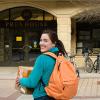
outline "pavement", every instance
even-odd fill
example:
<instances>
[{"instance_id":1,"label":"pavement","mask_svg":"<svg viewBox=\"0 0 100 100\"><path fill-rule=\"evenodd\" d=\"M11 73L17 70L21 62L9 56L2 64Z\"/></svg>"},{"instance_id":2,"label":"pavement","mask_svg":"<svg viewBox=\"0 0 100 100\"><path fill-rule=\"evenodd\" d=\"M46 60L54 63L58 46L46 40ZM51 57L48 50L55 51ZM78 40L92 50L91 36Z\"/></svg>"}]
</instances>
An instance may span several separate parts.
<instances>
[{"instance_id":1,"label":"pavement","mask_svg":"<svg viewBox=\"0 0 100 100\"><path fill-rule=\"evenodd\" d=\"M18 68L16 67L0 67L0 100L35 100L31 97L33 96L28 94L23 94L19 92L19 91L15 89L15 80L17 73ZM78 89L77 95L71 100L100 100L100 74L98 73L93 73L95 72L90 73L84 72L81 68L80 71L80 79Z\"/></svg>"}]
</instances>

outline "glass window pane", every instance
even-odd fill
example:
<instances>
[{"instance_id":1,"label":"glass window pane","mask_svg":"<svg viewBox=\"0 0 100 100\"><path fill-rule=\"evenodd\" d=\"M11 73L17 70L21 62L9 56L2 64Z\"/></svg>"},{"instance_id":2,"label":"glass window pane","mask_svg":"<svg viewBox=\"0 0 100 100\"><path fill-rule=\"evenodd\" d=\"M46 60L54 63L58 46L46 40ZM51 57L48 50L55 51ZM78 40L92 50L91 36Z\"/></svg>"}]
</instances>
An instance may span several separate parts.
<instances>
[{"instance_id":1,"label":"glass window pane","mask_svg":"<svg viewBox=\"0 0 100 100\"><path fill-rule=\"evenodd\" d=\"M94 28L93 33L92 35L94 39L99 39L100 41L100 29L95 29Z\"/></svg>"}]
</instances>

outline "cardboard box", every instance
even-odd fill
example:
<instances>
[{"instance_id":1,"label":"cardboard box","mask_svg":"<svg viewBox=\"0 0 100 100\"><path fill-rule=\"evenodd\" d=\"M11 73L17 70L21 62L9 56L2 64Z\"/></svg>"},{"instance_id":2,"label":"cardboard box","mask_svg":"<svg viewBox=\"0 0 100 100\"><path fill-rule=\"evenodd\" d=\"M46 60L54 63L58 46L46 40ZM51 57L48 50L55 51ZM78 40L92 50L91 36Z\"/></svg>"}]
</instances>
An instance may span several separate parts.
<instances>
[{"instance_id":1,"label":"cardboard box","mask_svg":"<svg viewBox=\"0 0 100 100\"><path fill-rule=\"evenodd\" d=\"M19 66L18 69L18 75L16 75L20 78L24 77L28 77L33 68L34 67L24 66Z\"/></svg>"},{"instance_id":2,"label":"cardboard box","mask_svg":"<svg viewBox=\"0 0 100 100\"><path fill-rule=\"evenodd\" d=\"M19 66L18 69L17 77L21 78L26 77L27 78L31 72L33 68L34 67L26 66ZM17 87L17 85L15 85L15 88L21 92L21 93L28 94L32 94L32 93L34 89L32 88L28 88L20 86L21 87Z\"/></svg>"}]
</instances>

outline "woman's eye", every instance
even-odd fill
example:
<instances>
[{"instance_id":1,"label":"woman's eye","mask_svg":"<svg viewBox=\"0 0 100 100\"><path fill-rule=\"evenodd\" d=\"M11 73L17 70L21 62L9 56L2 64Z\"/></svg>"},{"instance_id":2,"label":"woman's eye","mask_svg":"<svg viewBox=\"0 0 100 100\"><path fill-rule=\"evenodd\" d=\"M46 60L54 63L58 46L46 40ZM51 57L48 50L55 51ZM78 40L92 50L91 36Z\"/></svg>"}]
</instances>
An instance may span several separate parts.
<instances>
[{"instance_id":1,"label":"woman's eye","mask_svg":"<svg viewBox=\"0 0 100 100\"><path fill-rule=\"evenodd\" d=\"M40 39L40 42L48 42L48 40L46 39Z\"/></svg>"},{"instance_id":2,"label":"woman's eye","mask_svg":"<svg viewBox=\"0 0 100 100\"><path fill-rule=\"evenodd\" d=\"M46 39L44 39L44 42L48 42L48 40Z\"/></svg>"}]
</instances>

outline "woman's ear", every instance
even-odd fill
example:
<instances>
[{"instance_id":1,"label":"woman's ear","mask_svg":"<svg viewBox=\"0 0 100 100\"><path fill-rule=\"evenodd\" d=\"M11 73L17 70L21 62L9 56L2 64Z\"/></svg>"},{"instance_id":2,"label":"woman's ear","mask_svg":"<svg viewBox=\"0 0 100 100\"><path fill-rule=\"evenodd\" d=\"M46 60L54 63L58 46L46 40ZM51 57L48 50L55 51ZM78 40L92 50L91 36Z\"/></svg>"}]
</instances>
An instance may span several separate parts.
<instances>
[{"instance_id":1,"label":"woman's ear","mask_svg":"<svg viewBox=\"0 0 100 100\"><path fill-rule=\"evenodd\" d=\"M55 44L52 44L52 47L55 47Z\"/></svg>"}]
</instances>

